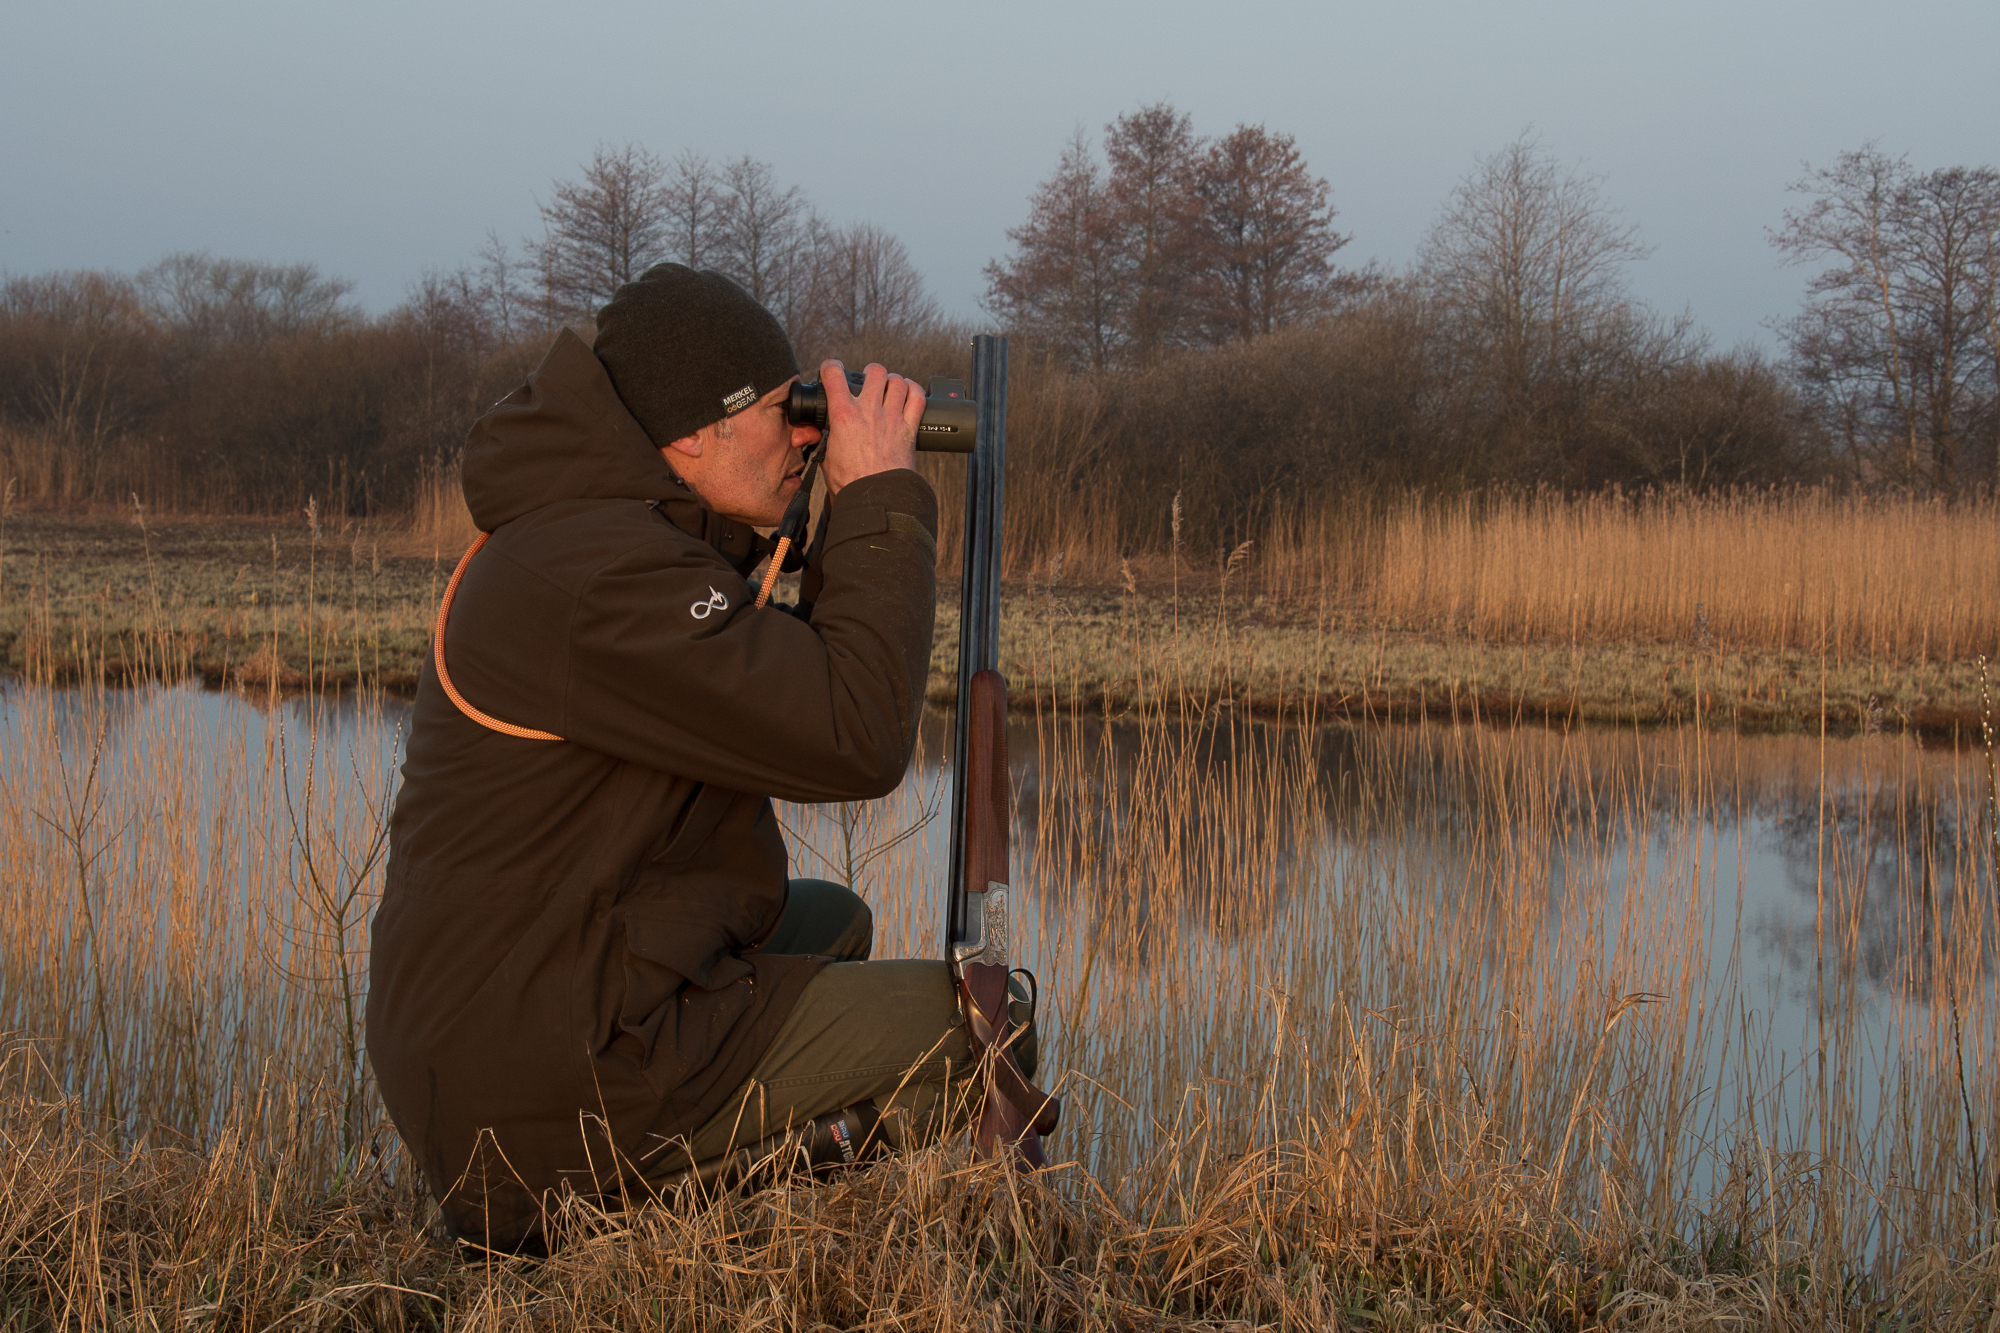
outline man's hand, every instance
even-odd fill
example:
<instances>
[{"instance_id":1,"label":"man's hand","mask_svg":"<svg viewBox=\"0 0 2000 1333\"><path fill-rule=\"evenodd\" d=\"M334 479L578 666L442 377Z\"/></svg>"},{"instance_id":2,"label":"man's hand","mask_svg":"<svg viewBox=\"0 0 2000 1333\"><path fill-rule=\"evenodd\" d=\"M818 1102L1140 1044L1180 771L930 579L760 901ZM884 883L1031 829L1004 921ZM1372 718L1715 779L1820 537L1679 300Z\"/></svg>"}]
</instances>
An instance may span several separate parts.
<instances>
[{"instance_id":1,"label":"man's hand","mask_svg":"<svg viewBox=\"0 0 2000 1333\"><path fill-rule=\"evenodd\" d=\"M871 362L865 369L865 381L858 395L850 392L843 363L829 359L821 364L821 380L826 392L829 429L822 469L830 496L848 483L879 472L915 468L915 438L927 402L922 387Z\"/></svg>"}]
</instances>

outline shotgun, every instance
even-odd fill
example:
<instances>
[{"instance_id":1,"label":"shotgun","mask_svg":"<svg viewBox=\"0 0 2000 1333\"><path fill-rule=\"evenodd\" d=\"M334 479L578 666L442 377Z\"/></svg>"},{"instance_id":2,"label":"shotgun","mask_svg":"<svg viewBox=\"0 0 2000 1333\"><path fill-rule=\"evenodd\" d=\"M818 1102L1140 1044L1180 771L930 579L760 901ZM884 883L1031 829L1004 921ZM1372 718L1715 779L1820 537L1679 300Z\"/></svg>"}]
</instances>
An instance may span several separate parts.
<instances>
[{"instance_id":1,"label":"shotgun","mask_svg":"<svg viewBox=\"0 0 2000 1333\"><path fill-rule=\"evenodd\" d=\"M1009 856L1010 794L1006 742L1006 682L997 669L1007 369L1007 340L983 335L973 340L971 397L976 405L976 430L967 461L957 692L953 757L951 840L948 868L945 955L957 985L984 1091L975 1149L984 1158L1011 1147L1018 1165L1047 1166L1040 1138L1056 1127L1061 1105L1025 1079L1010 1047L1020 1034L1009 1018L1009 979L1012 971Z\"/></svg>"}]
</instances>

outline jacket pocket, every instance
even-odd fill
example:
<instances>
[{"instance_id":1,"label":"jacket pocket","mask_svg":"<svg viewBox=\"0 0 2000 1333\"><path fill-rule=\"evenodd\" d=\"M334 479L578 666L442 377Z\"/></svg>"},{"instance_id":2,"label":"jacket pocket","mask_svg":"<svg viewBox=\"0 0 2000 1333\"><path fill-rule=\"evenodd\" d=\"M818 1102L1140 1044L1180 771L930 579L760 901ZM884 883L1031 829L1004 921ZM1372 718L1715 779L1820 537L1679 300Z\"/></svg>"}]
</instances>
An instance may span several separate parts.
<instances>
[{"instance_id":1,"label":"jacket pocket","mask_svg":"<svg viewBox=\"0 0 2000 1333\"><path fill-rule=\"evenodd\" d=\"M651 858L653 864L674 865L689 861L707 842L739 793L713 784L703 784L696 791L690 802L668 834L663 848Z\"/></svg>"},{"instance_id":2,"label":"jacket pocket","mask_svg":"<svg viewBox=\"0 0 2000 1333\"><path fill-rule=\"evenodd\" d=\"M754 1001L751 965L720 950L718 939L703 938L708 932L686 932L660 921L637 917L623 920L623 986L612 1050L637 1064L656 1093L663 1096L713 1059L719 1038Z\"/></svg>"}]
</instances>

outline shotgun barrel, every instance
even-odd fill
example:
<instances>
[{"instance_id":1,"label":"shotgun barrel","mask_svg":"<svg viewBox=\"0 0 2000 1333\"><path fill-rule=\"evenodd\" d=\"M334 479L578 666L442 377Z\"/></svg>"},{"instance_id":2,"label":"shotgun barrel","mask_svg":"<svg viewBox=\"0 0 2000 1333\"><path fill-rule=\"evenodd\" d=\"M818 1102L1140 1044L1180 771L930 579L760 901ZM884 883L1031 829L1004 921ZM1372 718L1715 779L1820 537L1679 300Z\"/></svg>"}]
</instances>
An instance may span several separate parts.
<instances>
[{"instance_id":1,"label":"shotgun barrel","mask_svg":"<svg viewBox=\"0 0 2000 1333\"><path fill-rule=\"evenodd\" d=\"M960 626L954 728L952 800L945 955L950 960L960 946L974 944L982 919L975 895L984 895L987 881L972 874L967 845L969 784L966 780L971 756L972 680L981 671L997 671L1007 382L1007 339L983 335L973 338L971 394L977 410L976 442L967 457L960 602ZM998 776L1003 788L1006 781L1004 752ZM998 743L1004 748L1004 702ZM1003 844L1000 853L1002 871L1007 857Z\"/></svg>"},{"instance_id":2,"label":"shotgun barrel","mask_svg":"<svg viewBox=\"0 0 2000 1333\"><path fill-rule=\"evenodd\" d=\"M982 1157L1010 1150L1016 1164L1035 1168L1048 1165L1039 1137L1054 1130L1061 1106L1025 1078L1011 1048L1020 1034L1010 1021L1010 793L1006 741L1006 682L997 669L1008 348L1003 338L980 336L973 344L972 392L977 414L975 443L968 456L961 588L958 680L953 757L952 810L945 953L956 980L985 1089L975 1146Z\"/></svg>"}]
</instances>

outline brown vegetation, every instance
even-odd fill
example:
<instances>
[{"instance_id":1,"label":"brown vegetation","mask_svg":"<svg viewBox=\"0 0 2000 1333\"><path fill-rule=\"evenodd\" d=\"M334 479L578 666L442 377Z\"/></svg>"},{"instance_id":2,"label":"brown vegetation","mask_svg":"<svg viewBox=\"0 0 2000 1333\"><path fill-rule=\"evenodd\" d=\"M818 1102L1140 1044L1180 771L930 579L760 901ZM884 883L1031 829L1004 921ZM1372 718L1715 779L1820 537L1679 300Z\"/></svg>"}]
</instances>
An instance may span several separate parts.
<instances>
[{"instance_id":1,"label":"brown vegetation","mask_svg":"<svg viewBox=\"0 0 2000 1333\"><path fill-rule=\"evenodd\" d=\"M375 1103L357 1036L395 746L377 691L414 682L441 580L469 534L453 466L468 420L526 374L550 331L630 272L652 208L663 253L725 265L786 314L804 353L962 375L965 331L938 325L894 237L822 223L760 164L601 151L522 266L500 245L373 320L316 270L178 255L145 272L8 278L0 297L0 637L15 672L79 691L11 690L0 764L0 1248L0 1321L10 1326L1057 1327L1992 1327L2000 1214L2000 1052L1993 1006L1993 773L1895 730L1970 737L1985 718L1973 655L1997 650L1992 246L1989 172L1923 175L1864 152L1815 177L1781 240L1798 257L1844 256L1795 332L1790 369L1707 347L1628 300L1618 274L1638 243L1597 191L1525 138L1481 163L1451 200L1416 270L1334 280L1330 198L1280 134L1246 127L1212 147L1163 106L1119 119L1101 183L1080 141L1016 241L1077 240L996 266L996 305L1018 313L1009 440L1006 656L1039 760L1020 807L1050 1064L1069 1107L1057 1171L1026 1181L971 1164L959 1143L817 1185L571 1211L550 1260L463 1259L433 1242L423 1185ZM1821 794L1775 827L1813 846L1815 928L1792 940L1816 1057L1801 1063L1742 966L1742 909L1717 861L1781 778ZM871 805L785 812L803 872L853 879L875 903L883 954L932 952L938 926L922 829L937 816L935 777ZM1655 732L1335 728L1335 717L1448 713L1668 723ZM1959 242L1947 341L1922 276L1938 219ZM264 710L223 709L189 691L106 692L107 679L229 683ZM1713 722L1857 729L1855 741L1742 740ZM1310 261L1288 276L1256 247L1302 225ZM1866 272L1840 246L1869 234L1896 240ZM955 462L928 459L944 498L950 565ZM1270 218L1243 205L1265 177L1287 188ZM1255 710L1307 725L1282 731L1236 721Z\"/></svg>"},{"instance_id":2,"label":"brown vegetation","mask_svg":"<svg viewBox=\"0 0 2000 1333\"><path fill-rule=\"evenodd\" d=\"M1806 491L1702 496L1674 493L1567 500L1549 493L1395 508L1371 525L1304 533L1276 559L1299 561L1307 586L1349 587L1374 616L1395 625L1452 629L1492 642L1654 642L1702 647L1744 645L1825 655L1834 663L1960 660L2000 649L2000 605L1991 595L1990 573L2000 567L2000 506Z\"/></svg>"},{"instance_id":3,"label":"brown vegetation","mask_svg":"<svg viewBox=\"0 0 2000 1333\"><path fill-rule=\"evenodd\" d=\"M274 681L284 688L414 690L429 639L436 601L461 549L426 541L398 523L299 516L286 521L149 515L129 509L100 515L13 514L0 521L0 669L33 679L120 683L194 681L262 690Z\"/></svg>"},{"instance_id":4,"label":"brown vegetation","mask_svg":"<svg viewBox=\"0 0 2000 1333\"><path fill-rule=\"evenodd\" d=\"M1715 491L1811 483L1957 497L1990 494L2000 462L1994 275L2000 271L2000 176L1985 168L1921 173L1870 148L1800 182L1810 204L1787 218L1777 240L1795 260L1830 263L1788 334L1791 362L1711 349L1689 320L1663 318L1631 298L1625 273L1646 250L1595 179L1526 136L1481 160L1453 192L1406 272L1339 273L1331 194L1283 133L1250 126L1210 142L1164 103L1121 117L1106 129L1104 161L1080 138L1038 193L1010 255L989 268L991 311L1013 337L1009 507L1030 551L1090 530L1127 558L1166 552L1168 503L1180 497L1179 546L1225 556L1281 515L1327 527L1359 500L1390 506L1406 495L1504 497L1521 489ZM315 499L328 516L403 514L429 505L477 413L523 379L562 322L584 324L615 285L662 257L721 267L782 316L809 368L825 355L962 378L969 327L943 321L900 241L869 223L834 227L753 158L717 164L690 152L669 163L634 145L600 149L575 180L557 182L524 258L493 237L471 264L422 278L397 310L369 319L347 302L348 285L313 269L181 254L133 276L93 271L10 277L0 284L0 481L24 505L143 502L152 511L293 512Z\"/></svg>"},{"instance_id":5,"label":"brown vegetation","mask_svg":"<svg viewBox=\"0 0 2000 1333\"><path fill-rule=\"evenodd\" d=\"M1826 265L1812 280L1805 308L1785 328L1799 382L1817 413L1848 454L1878 477L1948 495L2000 475L2000 401L1995 379L2000 348L2000 170L1954 167L1924 172L1870 144L1802 177L1793 188L1808 201L1788 213L1773 242L1794 262Z\"/></svg>"},{"instance_id":6,"label":"brown vegetation","mask_svg":"<svg viewBox=\"0 0 2000 1333\"><path fill-rule=\"evenodd\" d=\"M523 378L538 351L526 344L504 345L475 303L435 282L385 319L367 320L346 303L347 285L304 265L271 266L179 254L137 276L70 272L8 281L0 291L0 468L14 503L35 505L128 504L136 498L152 512L297 512L313 499L329 517L406 511L423 468L456 456L472 417Z\"/></svg>"},{"instance_id":7,"label":"brown vegetation","mask_svg":"<svg viewBox=\"0 0 2000 1333\"><path fill-rule=\"evenodd\" d=\"M462 1259L432 1241L421 1184L375 1104L352 1038L388 786L386 718L321 699L215 715L196 694L17 694L0 760L0 1022L21 1035L0 1068L0 1301L20 1326L645 1327L1385 1327L1985 1327L1993 1316L1997 1032L1991 1013L1993 857L1970 765L1899 740L1738 742L1693 727L1649 736L1147 725L1116 735L1071 712L1042 710L1026 728L1039 762L1021 797L1026 946L1043 978L1046 1062L1065 1079L1060 1167L1035 1181L972 1165L959 1142L817 1185L568 1214L552 1259ZM1830 793L1792 834L1822 848L1825 929L1801 941L1821 1061L1798 1064L1755 978L1723 963L1744 948L1730 872L1711 873L1717 833L1801 779ZM930 952L940 915L924 840L898 837L935 817L937 790L922 779L878 804L785 811L802 873L851 873L876 905L882 955ZM1899 871L1886 905L1870 870L1885 845Z\"/></svg>"},{"instance_id":8,"label":"brown vegetation","mask_svg":"<svg viewBox=\"0 0 2000 1333\"><path fill-rule=\"evenodd\" d=\"M1661 723L1702 718L1748 730L1811 726L1969 735L1978 705L1974 657L2000 655L2000 612L1987 590L2000 559L2000 517L1991 503L1878 499L1821 491L1564 499L1552 493L1371 507L1360 503L1308 521L1282 513L1231 553L1173 552L1169 501L1167 555L1121 555L1116 514L1059 525L1018 522L1009 527L1001 650L1019 708L1036 698L1075 701L1112 713L1160 711L1187 695L1217 694L1267 716L1311 701L1329 716ZM430 474L415 524L344 519L218 520L122 513L68 519L35 512L0 516L0 666L68 679L192 679L243 686L279 681L411 690L420 674L438 590L473 533L454 475ZM933 657L932 698L948 699L955 646L956 481L951 460L933 464L944 496L943 599ZM1155 669L1169 643L1177 670ZM1219 626L1222 633L1187 635L1187 625ZM1052 636L1061 653L1037 654Z\"/></svg>"}]
</instances>

